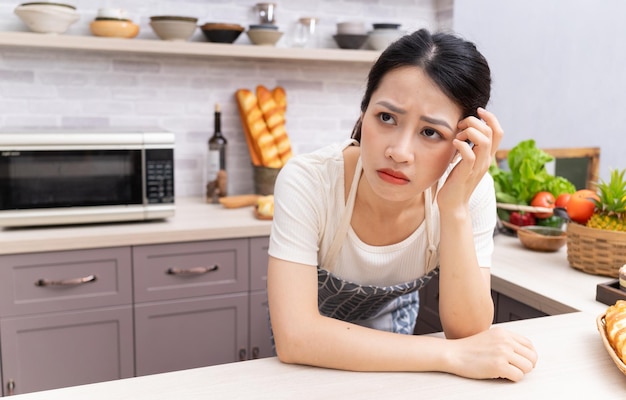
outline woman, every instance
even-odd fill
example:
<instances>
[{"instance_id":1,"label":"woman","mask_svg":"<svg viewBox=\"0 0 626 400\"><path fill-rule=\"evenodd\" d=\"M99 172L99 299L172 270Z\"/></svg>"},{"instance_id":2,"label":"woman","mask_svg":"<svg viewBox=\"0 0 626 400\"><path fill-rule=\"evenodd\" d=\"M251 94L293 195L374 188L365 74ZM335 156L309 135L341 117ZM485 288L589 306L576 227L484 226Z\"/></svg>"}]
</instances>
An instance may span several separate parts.
<instances>
[{"instance_id":1,"label":"woman","mask_svg":"<svg viewBox=\"0 0 626 400\"><path fill-rule=\"evenodd\" d=\"M537 355L531 343L525 338L500 328L489 329L493 318L489 268L493 244L492 235L496 220L494 187L487 170L504 133L494 115L484 109L490 97L490 71L486 61L473 44L449 34L434 34L422 29L397 41L383 52L371 70L358 121L350 140L292 159L280 173L275 186L275 211L269 247L268 293L271 323L278 357L284 362L360 371L442 371L473 378L502 378L518 381L535 366ZM446 339L412 335L418 310L418 291L434 274L440 274L440 316Z\"/></svg>"}]
</instances>

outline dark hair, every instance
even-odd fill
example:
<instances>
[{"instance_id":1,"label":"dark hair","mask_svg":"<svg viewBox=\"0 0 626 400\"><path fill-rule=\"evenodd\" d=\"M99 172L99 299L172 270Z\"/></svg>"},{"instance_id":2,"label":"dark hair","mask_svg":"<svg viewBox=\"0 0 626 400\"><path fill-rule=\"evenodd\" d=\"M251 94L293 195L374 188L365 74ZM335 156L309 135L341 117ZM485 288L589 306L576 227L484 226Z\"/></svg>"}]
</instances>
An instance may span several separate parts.
<instances>
[{"instance_id":1,"label":"dark hair","mask_svg":"<svg viewBox=\"0 0 626 400\"><path fill-rule=\"evenodd\" d=\"M490 69L486 60L473 43L449 33L438 33L432 34L423 28L411 34L405 35L387 47L379 57L369 72L366 90L361 103L361 111L365 113L374 91L378 88L383 77L389 72L395 69L406 66L413 66L422 68L425 72L451 100L458 104L462 109L464 118L471 115L476 116L477 108L486 106L490 97L491 82ZM360 142L361 132L361 118L359 118L352 132L352 137Z\"/></svg>"}]
</instances>

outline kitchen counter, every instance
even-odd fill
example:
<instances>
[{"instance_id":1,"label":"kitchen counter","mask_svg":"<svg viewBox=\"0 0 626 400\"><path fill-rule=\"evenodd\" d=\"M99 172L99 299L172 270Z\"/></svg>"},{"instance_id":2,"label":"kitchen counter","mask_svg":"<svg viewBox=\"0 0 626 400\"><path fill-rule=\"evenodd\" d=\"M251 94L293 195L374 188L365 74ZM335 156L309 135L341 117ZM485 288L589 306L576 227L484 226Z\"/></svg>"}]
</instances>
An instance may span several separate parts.
<instances>
[{"instance_id":1,"label":"kitchen counter","mask_svg":"<svg viewBox=\"0 0 626 400\"><path fill-rule=\"evenodd\" d=\"M168 220L147 222L36 228L6 229L0 233L0 254L8 254L71 250L91 248L139 245L264 236L270 235L271 221L254 219L251 207L227 210L218 204L206 204L202 198L177 198L176 215ZM587 274L569 267L566 248L554 253L535 252L525 249L516 238L497 234L492 269L492 288L514 299L551 315L580 311L587 311L598 314L606 307L595 300L596 285L611 280L611 278Z\"/></svg>"},{"instance_id":2,"label":"kitchen counter","mask_svg":"<svg viewBox=\"0 0 626 400\"><path fill-rule=\"evenodd\" d=\"M4 229L0 234L0 254L10 254L68 250L181 242L205 240L268 236L270 232L271 221L259 220L253 217L252 208L226 209L221 204L206 204L202 198L176 198L176 215L166 220L66 226Z\"/></svg>"},{"instance_id":3,"label":"kitchen counter","mask_svg":"<svg viewBox=\"0 0 626 400\"><path fill-rule=\"evenodd\" d=\"M538 351L539 359L535 369L520 382L514 383L504 380L473 380L442 373L373 373L351 372L283 364L275 358L262 359L94 384L20 395L16 399L32 400L73 399L233 399L288 399L407 398L416 397L434 399L483 399L490 398L513 399L580 398L587 395L602 399L623 398L626 393L626 378L612 361L602 344L595 322L596 314L580 312L500 324L530 338Z\"/></svg>"}]
</instances>

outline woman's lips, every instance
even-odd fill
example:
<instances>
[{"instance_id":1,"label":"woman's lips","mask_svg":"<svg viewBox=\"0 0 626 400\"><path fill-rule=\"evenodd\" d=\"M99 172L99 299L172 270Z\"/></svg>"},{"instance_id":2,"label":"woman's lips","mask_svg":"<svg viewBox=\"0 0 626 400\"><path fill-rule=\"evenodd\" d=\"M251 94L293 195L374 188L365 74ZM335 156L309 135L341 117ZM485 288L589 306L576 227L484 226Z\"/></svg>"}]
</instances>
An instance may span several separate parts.
<instances>
[{"instance_id":1,"label":"woman's lips","mask_svg":"<svg viewBox=\"0 0 626 400\"><path fill-rule=\"evenodd\" d=\"M404 185L409 183L410 181L406 175L401 172L390 169L381 169L376 171L380 178L386 182L393 184L400 185Z\"/></svg>"}]
</instances>

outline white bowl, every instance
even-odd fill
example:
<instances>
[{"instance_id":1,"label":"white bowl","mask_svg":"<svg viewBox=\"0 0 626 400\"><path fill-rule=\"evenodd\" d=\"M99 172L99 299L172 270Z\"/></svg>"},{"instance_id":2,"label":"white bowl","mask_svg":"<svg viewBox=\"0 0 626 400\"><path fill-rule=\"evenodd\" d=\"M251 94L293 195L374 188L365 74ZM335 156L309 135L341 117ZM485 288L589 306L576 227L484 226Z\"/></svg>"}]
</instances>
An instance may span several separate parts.
<instances>
[{"instance_id":1,"label":"white bowl","mask_svg":"<svg viewBox=\"0 0 626 400\"><path fill-rule=\"evenodd\" d=\"M368 34L368 44L372 49L377 50L383 50L387 48L390 44L404 35L403 31L392 29L379 29L373 31Z\"/></svg>"},{"instance_id":2,"label":"white bowl","mask_svg":"<svg viewBox=\"0 0 626 400\"><path fill-rule=\"evenodd\" d=\"M366 28L364 22L360 21L347 21L343 22L337 23L337 34L344 34L357 35L366 34Z\"/></svg>"},{"instance_id":3,"label":"white bowl","mask_svg":"<svg viewBox=\"0 0 626 400\"><path fill-rule=\"evenodd\" d=\"M251 42L256 45L273 46L279 41L283 34L283 32L275 30L269 29L250 29L246 32Z\"/></svg>"},{"instance_id":4,"label":"white bowl","mask_svg":"<svg viewBox=\"0 0 626 400\"><path fill-rule=\"evenodd\" d=\"M103 18L118 19L122 20L124 19L128 19L128 14L126 10L121 8L99 8L97 14L97 18Z\"/></svg>"},{"instance_id":5,"label":"white bowl","mask_svg":"<svg viewBox=\"0 0 626 400\"><path fill-rule=\"evenodd\" d=\"M156 16L151 18L150 25L155 33L161 40L178 41L187 41L197 29L197 18L189 17L182 17Z\"/></svg>"},{"instance_id":6,"label":"white bowl","mask_svg":"<svg viewBox=\"0 0 626 400\"><path fill-rule=\"evenodd\" d=\"M17 7L14 12L28 27L31 31L39 33L60 34L66 32L69 27L74 23L79 20L80 16L75 9L63 5L35 3L30 4L24 4Z\"/></svg>"}]
</instances>

